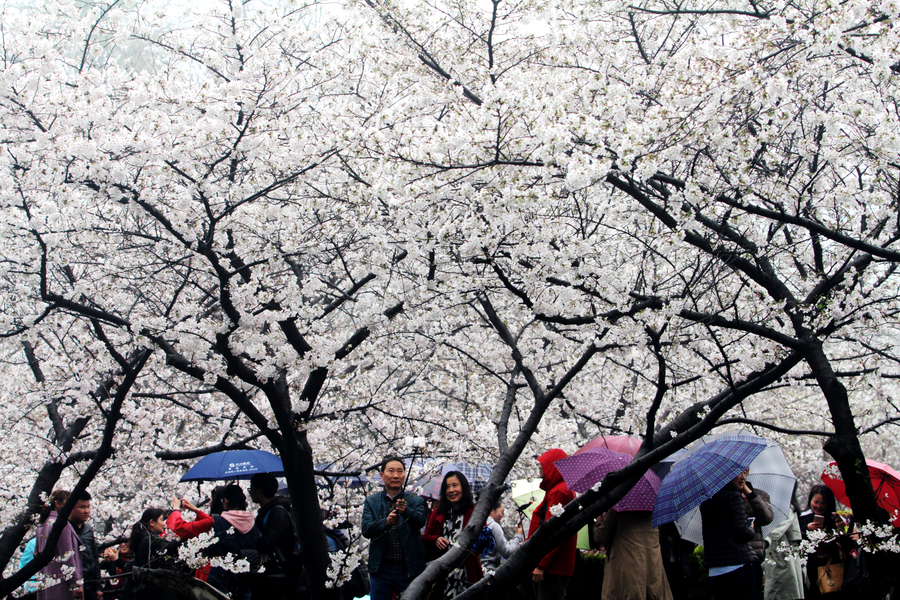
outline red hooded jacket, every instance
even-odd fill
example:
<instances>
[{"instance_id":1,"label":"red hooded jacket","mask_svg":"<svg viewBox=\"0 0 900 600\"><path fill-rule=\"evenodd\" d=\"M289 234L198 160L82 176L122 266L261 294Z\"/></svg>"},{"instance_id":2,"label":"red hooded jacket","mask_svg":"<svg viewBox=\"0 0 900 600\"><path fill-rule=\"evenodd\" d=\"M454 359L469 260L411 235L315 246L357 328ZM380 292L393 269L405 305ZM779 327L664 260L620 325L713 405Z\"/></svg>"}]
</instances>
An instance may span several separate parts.
<instances>
[{"instance_id":1,"label":"red hooded jacket","mask_svg":"<svg viewBox=\"0 0 900 600\"><path fill-rule=\"evenodd\" d=\"M568 488L562 476L553 463L568 456L562 449L550 449L537 458L542 468L543 479L539 487L545 491L544 498L534 511L528 534L529 539L542 523L552 516L548 509L558 504L564 506L576 497L575 493ZM548 574L567 576L573 575L575 563L577 536L573 537L548 553L540 562L537 568L541 569Z\"/></svg>"}]
</instances>

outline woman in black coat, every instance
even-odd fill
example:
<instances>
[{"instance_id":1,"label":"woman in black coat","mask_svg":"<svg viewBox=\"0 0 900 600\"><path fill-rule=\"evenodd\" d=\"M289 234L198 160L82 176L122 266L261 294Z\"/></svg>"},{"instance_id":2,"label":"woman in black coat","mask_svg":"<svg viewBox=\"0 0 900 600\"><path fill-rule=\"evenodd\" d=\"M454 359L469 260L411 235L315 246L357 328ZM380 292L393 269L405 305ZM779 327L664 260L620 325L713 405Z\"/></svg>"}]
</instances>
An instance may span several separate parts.
<instances>
[{"instance_id":1,"label":"woman in black coat","mask_svg":"<svg viewBox=\"0 0 900 600\"><path fill-rule=\"evenodd\" d=\"M802 537L807 540L811 531L824 531L831 540L819 544L814 552L808 556L806 567L810 586L805 589L805 598L818 598L823 596L819 589L820 583L827 589L832 580L837 588L843 582L836 580L828 569L830 565L844 565L845 555L855 544L846 536L834 537L837 526L834 516L836 512L836 500L832 491L826 485L818 484L811 487L808 497L807 508L798 518ZM828 590L827 597L833 600L839 600L845 596L845 592Z\"/></svg>"},{"instance_id":2,"label":"woman in black coat","mask_svg":"<svg viewBox=\"0 0 900 600\"><path fill-rule=\"evenodd\" d=\"M133 550L133 567L153 569L174 569L178 542L168 540L163 536L166 529L165 520L165 512L158 508L148 508L143 512L139 521L133 525L129 542L129 547ZM155 585L143 583L135 584L129 577L123 594L124 598L134 600L174 600L177 596L172 592L165 591Z\"/></svg>"},{"instance_id":3,"label":"woman in black coat","mask_svg":"<svg viewBox=\"0 0 900 600\"><path fill-rule=\"evenodd\" d=\"M714 600L752 600L756 597L755 590L754 556L748 543L754 538L755 532L749 521L740 490L744 481L741 473L700 506L704 546L704 562L709 569L709 582Z\"/></svg>"}]
</instances>

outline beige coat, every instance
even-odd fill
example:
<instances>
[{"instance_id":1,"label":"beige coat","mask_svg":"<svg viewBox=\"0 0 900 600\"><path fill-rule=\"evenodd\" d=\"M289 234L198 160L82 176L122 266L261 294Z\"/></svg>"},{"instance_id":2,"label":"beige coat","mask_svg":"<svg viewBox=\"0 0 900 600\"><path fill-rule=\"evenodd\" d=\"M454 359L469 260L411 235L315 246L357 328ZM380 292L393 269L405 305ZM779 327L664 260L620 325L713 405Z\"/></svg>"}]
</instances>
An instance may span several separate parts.
<instances>
[{"instance_id":1,"label":"beige coat","mask_svg":"<svg viewBox=\"0 0 900 600\"><path fill-rule=\"evenodd\" d=\"M611 509L606 515L602 525L596 527L594 533L595 541L607 547L607 554L601 600L672 600L672 595L663 566L659 542L659 532L651 526L652 513L648 511L635 511L617 512Z\"/></svg>"}]
</instances>

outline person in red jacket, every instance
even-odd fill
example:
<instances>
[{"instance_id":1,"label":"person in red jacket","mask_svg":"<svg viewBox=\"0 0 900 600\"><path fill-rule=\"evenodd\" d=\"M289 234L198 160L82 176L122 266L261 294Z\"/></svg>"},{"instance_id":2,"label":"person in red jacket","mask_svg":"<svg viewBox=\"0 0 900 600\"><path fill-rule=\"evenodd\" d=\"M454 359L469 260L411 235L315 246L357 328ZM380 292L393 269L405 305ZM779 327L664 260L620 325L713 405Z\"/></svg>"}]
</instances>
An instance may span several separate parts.
<instances>
[{"instance_id":1,"label":"person in red jacket","mask_svg":"<svg viewBox=\"0 0 900 600\"><path fill-rule=\"evenodd\" d=\"M211 530L213 526L214 521L213 517L207 514L192 504L185 498L176 498L172 497L172 512L166 520L166 526L176 534L181 539L188 539L196 537ZM192 511L195 516L193 521L185 521L182 516L182 508Z\"/></svg>"},{"instance_id":2,"label":"person in red jacket","mask_svg":"<svg viewBox=\"0 0 900 600\"><path fill-rule=\"evenodd\" d=\"M166 520L166 526L182 540L194 538L211 530L214 523L214 518L195 506L185 498L178 498L172 497L172 512ZM195 571L195 578L202 581L207 581L210 566L206 564ZM190 521L184 521L182 514L182 508L194 512L194 519Z\"/></svg>"},{"instance_id":3,"label":"person in red jacket","mask_svg":"<svg viewBox=\"0 0 900 600\"><path fill-rule=\"evenodd\" d=\"M537 600L565 600L566 588L575 567L577 535L549 552L532 572ZM556 506L563 507L575 498L576 494L567 487L562 476L553 463L568 456L562 449L550 449L537 458L542 470L542 481L539 487L545 491L544 498L534 511L528 534L529 539L545 521L552 516L551 509Z\"/></svg>"},{"instance_id":4,"label":"person in red jacket","mask_svg":"<svg viewBox=\"0 0 900 600\"><path fill-rule=\"evenodd\" d=\"M474 499L469 482L463 473L456 471L450 471L445 476L442 483L439 503L429 516L422 538L425 547L435 551L435 557L444 554L449 546L454 543L468 523L474 509ZM466 556L461 568L455 569L448 574L443 590L436 589L429 595L430 600L448 600L455 597L483 577L483 573L478 555L470 551Z\"/></svg>"}]
</instances>

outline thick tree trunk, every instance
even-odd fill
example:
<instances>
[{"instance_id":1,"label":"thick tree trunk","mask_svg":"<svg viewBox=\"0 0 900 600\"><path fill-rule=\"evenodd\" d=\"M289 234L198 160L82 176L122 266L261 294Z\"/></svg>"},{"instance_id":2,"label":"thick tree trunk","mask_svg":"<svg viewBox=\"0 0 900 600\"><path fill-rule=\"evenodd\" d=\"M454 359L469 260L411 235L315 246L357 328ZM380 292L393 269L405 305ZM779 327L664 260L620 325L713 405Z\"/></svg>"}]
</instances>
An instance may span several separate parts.
<instances>
[{"instance_id":1,"label":"thick tree trunk","mask_svg":"<svg viewBox=\"0 0 900 600\"><path fill-rule=\"evenodd\" d=\"M879 523L878 507L870 476L860 444L846 388L834 372L821 344L818 340L807 341L806 360L828 403L834 427L835 434L827 439L823 447L836 461L844 481L856 524L867 522ZM877 552L868 555L871 589L860 593L859 598L880 598L885 596L897 578L896 556L888 552Z\"/></svg>"},{"instance_id":2,"label":"thick tree trunk","mask_svg":"<svg viewBox=\"0 0 900 600\"><path fill-rule=\"evenodd\" d=\"M282 456L285 468L285 474L292 501L292 514L297 527L303 563L307 573L308 583L314 598L338 598L337 589L324 587L328 579L327 571L330 565L330 558L314 472L311 447L308 442L305 431L297 431L290 435L285 432Z\"/></svg>"},{"instance_id":3,"label":"thick tree trunk","mask_svg":"<svg viewBox=\"0 0 900 600\"><path fill-rule=\"evenodd\" d=\"M280 444L276 446L284 465L284 473L292 503L292 515L297 531L306 578L311 592L316 599L335 599L339 597L339 589L326 587L330 559L314 470L313 453L304 429L296 426L290 400L290 391L283 374L265 390L272 406L281 436Z\"/></svg>"},{"instance_id":4,"label":"thick tree trunk","mask_svg":"<svg viewBox=\"0 0 900 600\"><path fill-rule=\"evenodd\" d=\"M846 388L836 375L819 340L809 339L805 341L804 356L828 404L835 432L824 444L824 448L835 460L841 472L853 510L855 521L859 523L866 521L878 522L877 502L863 452L859 440Z\"/></svg>"}]
</instances>

